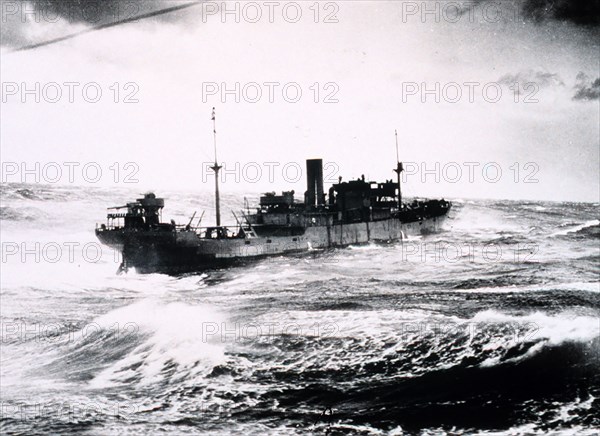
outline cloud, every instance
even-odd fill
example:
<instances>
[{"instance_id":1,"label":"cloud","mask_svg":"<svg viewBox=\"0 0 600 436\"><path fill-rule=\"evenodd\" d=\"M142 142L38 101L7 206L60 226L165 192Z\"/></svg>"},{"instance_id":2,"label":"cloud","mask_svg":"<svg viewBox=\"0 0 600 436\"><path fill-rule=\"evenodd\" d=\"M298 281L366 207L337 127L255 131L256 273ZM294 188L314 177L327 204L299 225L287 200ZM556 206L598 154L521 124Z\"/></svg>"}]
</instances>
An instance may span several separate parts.
<instances>
[{"instance_id":1,"label":"cloud","mask_svg":"<svg viewBox=\"0 0 600 436\"><path fill-rule=\"evenodd\" d=\"M514 74L510 73L504 75L497 80L499 84L512 87L518 84L519 88L517 92L531 91L532 83L536 89L565 87L565 83L558 74L541 71L535 71L531 70L522 71ZM576 77L576 83L573 89L576 91L572 98L574 100L587 101L600 99L600 77L592 81L584 72L579 72Z\"/></svg>"},{"instance_id":2,"label":"cloud","mask_svg":"<svg viewBox=\"0 0 600 436\"><path fill-rule=\"evenodd\" d=\"M565 83L558 74L541 71L535 71L531 69L512 74L510 73L504 75L497 80L498 84L507 86L510 89L519 95L524 93L533 97L540 89L549 89L561 87L565 87Z\"/></svg>"},{"instance_id":3,"label":"cloud","mask_svg":"<svg viewBox=\"0 0 600 436\"><path fill-rule=\"evenodd\" d=\"M0 0L2 23L0 34L0 45L7 47L17 47L37 44L49 40L60 39L73 33L77 34L121 24L134 22L141 18L147 19L151 17L154 22L179 22L186 16L180 10L198 3L197 1L145 0L40 0L33 1L19 0Z\"/></svg>"},{"instance_id":4,"label":"cloud","mask_svg":"<svg viewBox=\"0 0 600 436\"><path fill-rule=\"evenodd\" d=\"M536 71L529 69L531 70L522 71L515 74L506 74L498 79L498 84L509 85L513 85L514 83L518 83L522 85L528 83L536 83L540 88L545 87L565 86L564 82L558 74L541 71Z\"/></svg>"},{"instance_id":5,"label":"cloud","mask_svg":"<svg viewBox=\"0 0 600 436\"><path fill-rule=\"evenodd\" d=\"M552 19L562 21L567 21L578 25L593 26L600 26L600 2L596 0L572 1L574 0L524 0L523 5L523 12L525 16L538 22L542 22L548 19Z\"/></svg>"},{"instance_id":6,"label":"cloud","mask_svg":"<svg viewBox=\"0 0 600 436\"><path fill-rule=\"evenodd\" d=\"M576 91L575 95L573 96L573 100L585 100L587 101L600 99L600 77L596 79L592 82L587 75L581 72L577 76L577 83L574 88Z\"/></svg>"},{"instance_id":7,"label":"cloud","mask_svg":"<svg viewBox=\"0 0 600 436\"><path fill-rule=\"evenodd\" d=\"M538 23L542 23L551 20L567 22L582 26L595 27L600 27L600 1L596 0L513 0L509 3L510 0L505 0L510 8L516 7L520 8L520 15L527 19ZM475 0L476 4L498 3L498 0Z\"/></svg>"}]
</instances>

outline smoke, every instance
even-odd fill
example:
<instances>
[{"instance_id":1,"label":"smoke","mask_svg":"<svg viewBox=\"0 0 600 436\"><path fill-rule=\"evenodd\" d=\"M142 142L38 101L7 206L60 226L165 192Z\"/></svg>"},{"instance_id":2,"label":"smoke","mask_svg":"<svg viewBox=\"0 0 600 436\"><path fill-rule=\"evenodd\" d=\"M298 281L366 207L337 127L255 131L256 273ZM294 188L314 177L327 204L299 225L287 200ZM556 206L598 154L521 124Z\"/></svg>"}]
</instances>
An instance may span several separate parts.
<instances>
[{"instance_id":1,"label":"smoke","mask_svg":"<svg viewBox=\"0 0 600 436\"><path fill-rule=\"evenodd\" d=\"M576 91L575 95L573 96L573 100L583 100L587 101L600 99L600 77L596 79L592 82L587 75L581 72L577 76L577 83L574 88Z\"/></svg>"},{"instance_id":2,"label":"smoke","mask_svg":"<svg viewBox=\"0 0 600 436\"><path fill-rule=\"evenodd\" d=\"M181 10L190 6L196 5L199 1L157 0L37 0L33 1L23 0L0 0L2 23L0 34L0 45L6 47L17 47L46 45L45 41L51 42L66 39L72 34L78 34L150 18L158 22L176 22L182 20L185 15Z\"/></svg>"}]
</instances>

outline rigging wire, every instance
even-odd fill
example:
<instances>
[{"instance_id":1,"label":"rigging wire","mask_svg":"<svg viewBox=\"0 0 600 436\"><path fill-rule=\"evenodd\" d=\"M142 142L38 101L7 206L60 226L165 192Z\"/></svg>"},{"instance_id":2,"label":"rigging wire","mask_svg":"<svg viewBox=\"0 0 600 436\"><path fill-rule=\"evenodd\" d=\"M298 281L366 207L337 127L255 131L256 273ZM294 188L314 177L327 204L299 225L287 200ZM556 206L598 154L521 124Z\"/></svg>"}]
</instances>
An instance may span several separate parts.
<instances>
[{"instance_id":1,"label":"rigging wire","mask_svg":"<svg viewBox=\"0 0 600 436\"><path fill-rule=\"evenodd\" d=\"M19 47L9 51L12 52L16 52L30 50L60 42L77 37L84 34L121 25L135 22L141 19L145 19L177 11L201 4L201 0L194 0L193 2L182 5L174 6L143 14L117 21L98 25L67 35L38 43L31 44Z\"/></svg>"}]
</instances>

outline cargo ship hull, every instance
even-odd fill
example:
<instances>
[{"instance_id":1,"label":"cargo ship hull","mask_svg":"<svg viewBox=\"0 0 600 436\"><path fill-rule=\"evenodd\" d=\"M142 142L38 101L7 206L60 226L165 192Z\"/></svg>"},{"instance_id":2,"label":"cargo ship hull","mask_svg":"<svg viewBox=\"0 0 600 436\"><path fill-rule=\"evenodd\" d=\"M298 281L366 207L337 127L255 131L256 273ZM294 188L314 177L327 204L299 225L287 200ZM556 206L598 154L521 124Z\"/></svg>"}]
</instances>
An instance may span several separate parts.
<instances>
[{"instance_id":1,"label":"cargo ship hull","mask_svg":"<svg viewBox=\"0 0 600 436\"><path fill-rule=\"evenodd\" d=\"M358 244L399 241L408 236L439 232L452 204L444 200L414 200L410 203L402 202L400 187L401 163L397 166L398 182L388 180L381 182L367 181L364 177L334 184L326 194L323 184L323 165L321 159L309 159L307 163L307 189L301 202L294 198L295 191L284 191L280 196L273 192L265 193L253 212L248 205L239 217L232 211L238 226L221 226L218 181L216 177L215 201L215 226L200 227L201 217L198 224L193 226L194 214L187 225L177 225L172 219L170 224L162 222L164 200L150 193L124 206L109 208L115 211L107 214L107 223L96 228L96 234L101 242L120 251L123 259L119 272L132 267L143 273L155 272L178 273L226 267L267 257L335 248ZM217 177L220 166L215 163L214 170Z\"/></svg>"},{"instance_id":2,"label":"cargo ship hull","mask_svg":"<svg viewBox=\"0 0 600 436\"><path fill-rule=\"evenodd\" d=\"M193 230L180 230L166 231L162 230L132 231L97 229L96 233L101 242L121 252L124 265L141 273L181 273L222 268L239 265L273 256L303 253L313 250L323 250L365 244L370 242L387 243L401 240L407 237L439 232L447 215L442 215L406 223L394 218L377 221L349 223L333 223L308 227L300 234L284 236L261 235L260 227L256 227L257 235L253 237L213 239L206 239Z\"/></svg>"}]
</instances>

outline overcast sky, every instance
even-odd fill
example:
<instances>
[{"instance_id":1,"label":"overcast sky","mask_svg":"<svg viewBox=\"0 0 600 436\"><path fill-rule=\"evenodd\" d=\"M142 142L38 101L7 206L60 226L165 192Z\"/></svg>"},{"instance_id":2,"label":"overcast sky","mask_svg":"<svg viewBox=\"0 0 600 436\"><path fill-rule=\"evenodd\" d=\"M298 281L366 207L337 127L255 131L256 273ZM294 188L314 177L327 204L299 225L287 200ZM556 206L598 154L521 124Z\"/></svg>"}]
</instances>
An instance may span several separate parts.
<instances>
[{"instance_id":1,"label":"overcast sky","mask_svg":"<svg viewBox=\"0 0 600 436\"><path fill-rule=\"evenodd\" d=\"M227 175L222 190L252 192L293 188L304 191L304 180L293 183L295 167L307 158L320 157L327 163L326 178L392 179L396 158L394 130L398 131L401 160L408 163L404 190L409 195L481 198L599 201L599 2L542 1L464 2L343 1L331 2L274 2L226 2L230 11L239 8L239 21L234 14L223 15L222 2L198 5L161 15L85 33L94 26L187 3L174 1L140 2L87 2L54 2L43 10L27 3L2 0L2 111L0 120L3 181L19 181L24 176L9 163L39 164L77 162L73 182L86 185L80 167L95 161L103 171L99 186L109 186L134 171L139 191L197 187L199 191L211 191L214 181L204 174L203 163L213 160L212 107L216 107L219 159L228 169L245 168L238 183L233 173ZM15 49L83 31L71 39L21 51ZM233 89L240 85L239 102L234 94L220 95L222 86ZM76 82L71 103L66 82ZM103 92L98 102L92 103L97 87ZM257 83L263 96L254 103L256 88ZM303 92L298 102L292 103L298 88ZM57 83L63 97L58 98L53 84ZM256 167L263 169L262 177L256 177ZM269 167L273 173L274 182L269 184ZM110 165L119 162L120 174ZM34 91L23 96L23 87Z\"/></svg>"}]
</instances>

